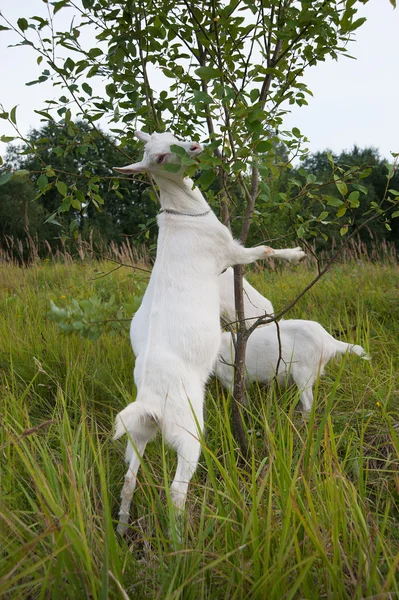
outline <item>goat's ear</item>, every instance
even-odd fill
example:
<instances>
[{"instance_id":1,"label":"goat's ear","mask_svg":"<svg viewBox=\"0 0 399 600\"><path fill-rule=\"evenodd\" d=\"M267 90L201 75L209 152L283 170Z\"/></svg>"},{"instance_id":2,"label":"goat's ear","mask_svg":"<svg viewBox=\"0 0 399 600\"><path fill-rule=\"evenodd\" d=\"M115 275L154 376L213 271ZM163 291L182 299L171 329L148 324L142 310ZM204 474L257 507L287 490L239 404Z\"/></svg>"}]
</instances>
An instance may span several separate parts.
<instances>
[{"instance_id":1,"label":"goat's ear","mask_svg":"<svg viewBox=\"0 0 399 600\"><path fill-rule=\"evenodd\" d=\"M148 142L151 138L152 137L148 134L139 130L136 130L135 132L135 136L139 139L144 142Z\"/></svg>"},{"instance_id":2,"label":"goat's ear","mask_svg":"<svg viewBox=\"0 0 399 600\"><path fill-rule=\"evenodd\" d=\"M135 163L127 166L121 167L113 167L113 170L123 174L133 174L147 171L146 166L141 162L137 163Z\"/></svg>"}]
</instances>

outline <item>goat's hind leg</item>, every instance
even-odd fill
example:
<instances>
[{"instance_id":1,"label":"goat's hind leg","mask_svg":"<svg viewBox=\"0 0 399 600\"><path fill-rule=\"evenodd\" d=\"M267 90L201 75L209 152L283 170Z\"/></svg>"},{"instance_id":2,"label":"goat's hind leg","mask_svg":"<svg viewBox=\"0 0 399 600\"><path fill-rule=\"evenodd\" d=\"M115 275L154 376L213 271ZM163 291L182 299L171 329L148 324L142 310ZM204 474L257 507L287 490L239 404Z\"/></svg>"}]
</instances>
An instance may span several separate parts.
<instances>
[{"instance_id":1,"label":"goat's hind leg","mask_svg":"<svg viewBox=\"0 0 399 600\"><path fill-rule=\"evenodd\" d=\"M117 531L120 535L124 535L128 527L130 512L130 508L134 491L136 486L137 477L137 473L140 466L140 460L144 453L147 444L155 435L155 429L146 428L146 430L140 433L134 432L129 432L129 439L126 450L126 460L129 464L121 494L121 502L119 514L119 523L117 527Z\"/></svg>"},{"instance_id":2,"label":"goat's hind leg","mask_svg":"<svg viewBox=\"0 0 399 600\"><path fill-rule=\"evenodd\" d=\"M181 430L178 437L167 440L173 445L177 452L177 467L174 479L170 488L171 499L174 509L173 519L178 541L181 542L183 538L184 520L184 511L189 482L191 481L192 477L196 470L201 450L201 445L197 435L190 432Z\"/></svg>"},{"instance_id":3,"label":"goat's hind leg","mask_svg":"<svg viewBox=\"0 0 399 600\"><path fill-rule=\"evenodd\" d=\"M316 375L310 370L299 369L292 365L291 375L300 393L300 401L301 399L303 417L308 417L311 412L313 404L313 386L316 379Z\"/></svg>"}]
</instances>

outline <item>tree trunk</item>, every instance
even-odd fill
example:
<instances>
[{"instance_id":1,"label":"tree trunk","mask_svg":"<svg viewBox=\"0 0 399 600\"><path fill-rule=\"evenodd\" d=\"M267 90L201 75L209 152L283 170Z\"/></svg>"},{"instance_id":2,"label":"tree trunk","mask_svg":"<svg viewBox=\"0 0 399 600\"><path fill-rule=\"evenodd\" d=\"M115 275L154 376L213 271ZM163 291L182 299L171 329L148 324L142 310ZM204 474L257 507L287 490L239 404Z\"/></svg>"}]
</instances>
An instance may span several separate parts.
<instances>
[{"instance_id":1,"label":"tree trunk","mask_svg":"<svg viewBox=\"0 0 399 600\"><path fill-rule=\"evenodd\" d=\"M247 339L245 322L244 303L243 286L242 282L243 278L243 268L241 264L234 267L234 285L235 301L237 320L237 335L236 339L234 369L235 369L232 410L232 423L234 436L239 445L244 458L248 457L248 446L245 423L243 413L245 389L245 362Z\"/></svg>"}]
</instances>

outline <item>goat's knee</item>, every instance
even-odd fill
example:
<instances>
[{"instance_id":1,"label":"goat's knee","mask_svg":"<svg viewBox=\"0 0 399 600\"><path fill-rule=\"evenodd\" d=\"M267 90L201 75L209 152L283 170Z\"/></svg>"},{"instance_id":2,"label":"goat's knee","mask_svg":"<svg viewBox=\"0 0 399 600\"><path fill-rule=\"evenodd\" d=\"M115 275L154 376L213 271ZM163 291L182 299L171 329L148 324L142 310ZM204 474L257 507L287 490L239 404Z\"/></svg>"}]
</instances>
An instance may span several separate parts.
<instances>
[{"instance_id":1,"label":"goat's knee","mask_svg":"<svg viewBox=\"0 0 399 600\"><path fill-rule=\"evenodd\" d=\"M121 504L119 514L119 523L117 527L117 531L120 535L124 535L127 529L130 515L130 508L133 495L136 483L136 477L131 475L129 470L125 478L124 486L123 486L121 494Z\"/></svg>"},{"instance_id":2,"label":"goat's knee","mask_svg":"<svg viewBox=\"0 0 399 600\"><path fill-rule=\"evenodd\" d=\"M180 511L183 511L185 506L188 487L188 482L181 482L173 481L170 490L172 503L174 507Z\"/></svg>"},{"instance_id":3,"label":"goat's knee","mask_svg":"<svg viewBox=\"0 0 399 600\"><path fill-rule=\"evenodd\" d=\"M308 388L308 389L302 391L300 398L302 406L303 417L304 416L308 416L310 413L312 409L313 403L313 395L312 388Z\"/></svg>"}]
</instances>

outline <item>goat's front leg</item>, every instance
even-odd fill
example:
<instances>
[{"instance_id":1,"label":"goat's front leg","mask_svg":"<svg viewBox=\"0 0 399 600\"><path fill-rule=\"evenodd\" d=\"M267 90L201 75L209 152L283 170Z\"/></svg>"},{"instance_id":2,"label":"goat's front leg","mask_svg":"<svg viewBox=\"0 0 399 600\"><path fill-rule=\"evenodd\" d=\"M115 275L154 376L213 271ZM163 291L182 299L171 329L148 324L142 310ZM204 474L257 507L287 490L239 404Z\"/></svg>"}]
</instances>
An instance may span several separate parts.
<instances>
[{"instance_id":1,"label":"goat's front leg","mask_svg":"<svg viewBox=\"0 0 399 600\"><path fill-rule=\"evenodd\" d=\"M295 248L281 249L276 250L271 248L270 247L271 253L269 257L282 259L290 262L297 263L304 259L306 255L304 251L299 247Z\"/></svg>"},{"instance_id":2,"label":"goat's front leg","mask_svg":"<svg viewBox=\"0 0 399 600\"><path fill-rule=\"evenodd\" d=\"M273 255L274 250L267 246L260 246L249 248L244 247L238 242L233 239L228 248L227 259L229 266L249 264L258 260L263 260Z\"/></svg>"},{"instance_id":3,"label":"goat's front leg","mask_svg":"<svg viewBox=\"0 0 399 600\"><path fill-rule=\"evenodd\" d=\"M232 239L232 242L228 249L228 255L227 259L230 267L239 264L247 264L267 258L277 258L287 260L294 263L297 263L303 259L306 255L304 251L299 247L287 249L274 249L268 246L260 246L249 248L244 247L238 242Z\"/></svg>"}]
</instances>

